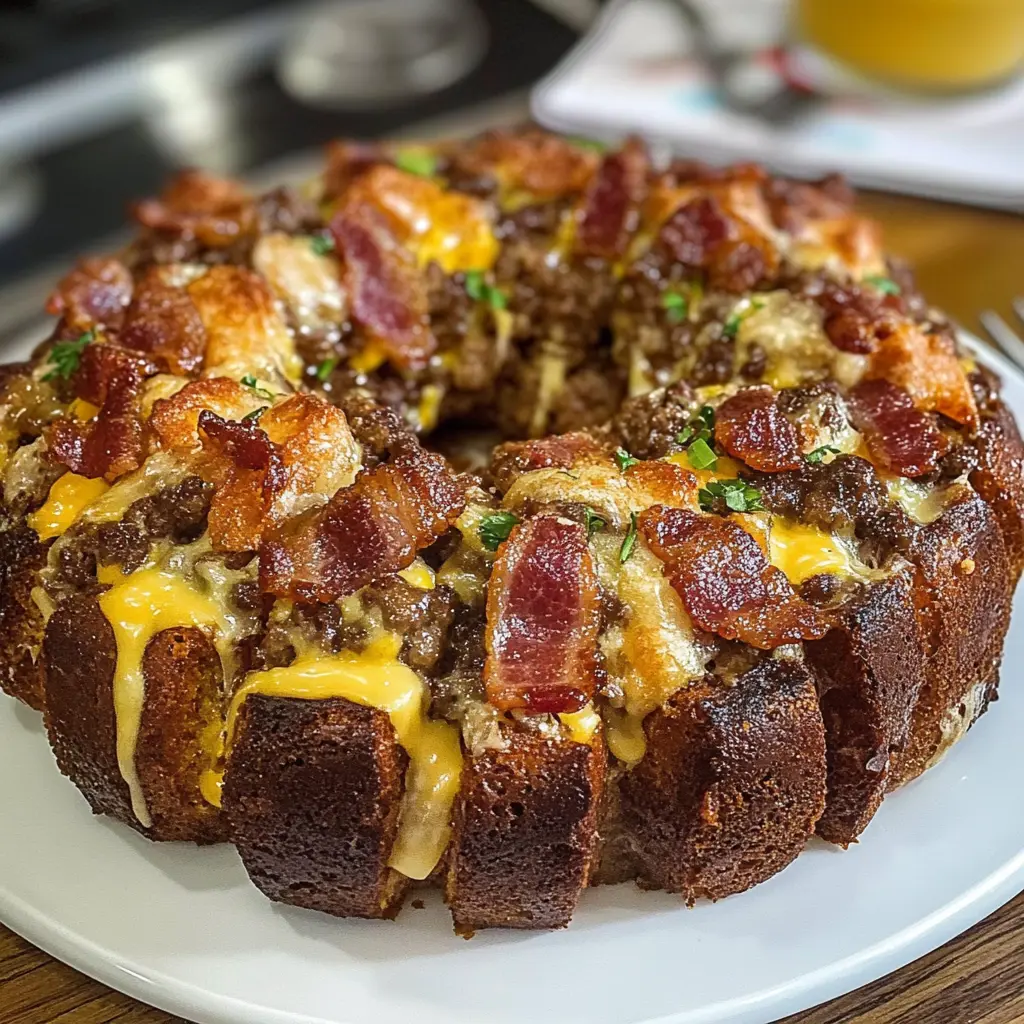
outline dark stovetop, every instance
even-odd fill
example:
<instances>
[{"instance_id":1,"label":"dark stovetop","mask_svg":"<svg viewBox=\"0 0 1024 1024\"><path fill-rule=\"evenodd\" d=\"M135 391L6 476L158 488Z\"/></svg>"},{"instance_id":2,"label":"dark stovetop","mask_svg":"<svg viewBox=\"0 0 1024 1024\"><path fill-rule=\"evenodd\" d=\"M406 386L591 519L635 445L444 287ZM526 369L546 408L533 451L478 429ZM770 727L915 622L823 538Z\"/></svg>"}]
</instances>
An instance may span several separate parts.
<instances>
[{"instance_id":1,"label":"dark stovetop","mask_svg":"<svg viewBox=\"0 0 1024 1024\"><path fill-rule=\"evenodd\" d=\"M285 93L266 60L218 94L218 116L231 126L229 146L221 146L215 133L197 160L226 173L243 174L291 154L314 149L334 136L374 136L398 132L407 126L522 91L551 69L576 39L574 30L526 0L478 0L489 26L488 50L473 72L443 91L393 108L368 112L346 112L311 109ZM0 286L56 259L82 251L123 224L125 207L131 199L154 192L180 162L162 142L151 118L130 113L125 120L25 157L25 162L37 184L38 201L32 219L11 237L0 237ZM288 5L244 4L231 0L153 4L157 14L150 20L125 15L116 33L109 23L105 33L76 32L46 48L31 40L33 8L51 6L0 1L0 124L6 101L28 85L108 57L111 47L187 36L203 14L207 23L237 13L239 8L267 10ZM120 7L87 0L65 0L65 7ZM9 31L14 9L27 29L19 35ZM149 10L149 1L134 8ZM0 166L0 188L5 172Z\"/></svg>"}]
</instances>

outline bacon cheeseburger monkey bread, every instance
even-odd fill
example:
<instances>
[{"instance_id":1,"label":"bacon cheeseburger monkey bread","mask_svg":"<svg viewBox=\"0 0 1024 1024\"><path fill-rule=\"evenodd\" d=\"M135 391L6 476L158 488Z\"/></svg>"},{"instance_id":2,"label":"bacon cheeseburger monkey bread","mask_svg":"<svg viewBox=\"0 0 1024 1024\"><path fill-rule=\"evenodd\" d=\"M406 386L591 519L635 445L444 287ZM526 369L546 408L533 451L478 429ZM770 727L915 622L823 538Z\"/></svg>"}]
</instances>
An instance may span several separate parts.
<instances>
[{"instance_id":1,"label":"bacon cheeseburger monkey bread","mask_svg":"<svg viewBox=\"0 0 1024 1024\"><path fill-rule=\"evenodd\" d=\"M587 884L631 880L693 900L737 894L786 867L814 833L840 846L855 842L887 794L934 764L994 700L1011 597L1024 560L1022 442L993 375L959 350L950 323L919 295L908 272L882 256L875 226L855 215L843 183L776 180L755 166L652 165L638 141L608 152L527 129L437 145L333 144L323 174L305 190L251 195L240 184L189 171L134 211L139 238L118 256L82 260L48 300L57 327L29 361L2 369L2 687L43 714L58 765L93 806L154 839L234 843L252 880L269 898L342 916L392 917L415 883L442 886L457 929L565 926ZM483 477L461 473L428 446L432 429L458 420L504 433Z\"/></svg>"}]
</instances>

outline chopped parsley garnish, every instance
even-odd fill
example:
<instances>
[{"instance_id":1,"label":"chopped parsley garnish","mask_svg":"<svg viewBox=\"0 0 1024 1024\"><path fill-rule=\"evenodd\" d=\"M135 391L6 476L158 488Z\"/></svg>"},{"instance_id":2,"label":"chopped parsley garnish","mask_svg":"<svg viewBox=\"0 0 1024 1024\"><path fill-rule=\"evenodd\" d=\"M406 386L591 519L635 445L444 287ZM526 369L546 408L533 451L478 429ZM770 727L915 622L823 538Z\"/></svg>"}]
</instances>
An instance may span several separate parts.
<instances>
[{"instance_id":1,"label":"chopped parsley garnish","mask_svg":"<svg viewBox=\"0 0 1024 1024\"><path fill-rule=\"evenodd\" d=\"M268 410L269 406L262 406L242 417L243 422L248 422L257 423L263 414Z\"/></svg>"},{"instance_id":2,"label":"chopped parsley garnish","mask_svg":"<svg viewBox=\"0 0 1024 1024\"><path fill-rule=\"evenodd\" d=\"M737 307L725 321L722 331L723 337L730 339L735 339L738 333L741 324L752 315L764 306L763 301L750 299L742 309Z\"/></svg>"},{"instance_id":3,"label":"chopped parsley garnish","mask_svg":"<svg viewBox=\"0 0 1024 1024\"><path fill-rule=\"evenodd\" d=\"M69 341L62 341L55 344L49 354L49 363L53 368L43 376L41 380L48 381L56 377L67 380L78 368L82 352L95 338L94 332L87 331L76 339Z\"/></svg>"},{"instance_id":4,"label":"chopped parsley garnish","mask_svg":"<svg viewBox=\"0 0 1024 1024\"><path fill-rule=\"evenodd\" d=\"M638 464L639 460L634 457L624 449L620 447L614 452L614 458L619 471L623 472L631 466Z\"/></svg>"},{"instance_id":5,"label":"chopped parsley garnish","mask_svg":"<svg viewBox=\"0 0 1024 1024\"><path fill-rule=\"evenodd\" d=\"M666 319L673 324L677 324L681 322L687 317L689 309L689 301L687 297L677 291L666 291L661 298L661 304L666 313Z\"/></svg>"},{"instance_id":6,"label":"chopped parsley garnish","mask_svg":"<svg viewBox=\"0 0 1024 1024\"><path fill-rule=\"evenodd\" d=\"M329 357L321 362L317 367L316 372L316 377L318 381L322 383L326 382L334 370L338 363L338 357Z\"/></svg>"},{"instance_id":7,"label":"chopped parsley garnish","mask_svg":"<svg viewBox=\"0 0 1024 1024\"><path fill-rule=\"evenodd\" d=\"M438 160L435 155L426 150L418 148L409 148L400 150L395 154L394 161L396 167L407 173L424 177L432 177L436 172Z\"/></svg>"},{"instance_id":8,"label":"chopped parsley garnish","mask_svg":"<svg viewBox=\"0 0 1024 1024\"><path fill-rule=\"evenodd\" d=\"M637 538L637 514L634 512L630 512L630 526L620 548L619 555L619 561L621 565L626 562L632 554L636 544Z\"/></svg>"},{"instance_id":9,"label":"chopped parsley garnish","mask_svg":"<svg viewBox=\"0 0 1024 1024\"><path fill-rule=\"evenodd\" d=\"M680 433L676 435L675 441L682 445L687 445L698 439L702 439L710 445L715 421L715 411L710 405L702 405L697 412L693 415Z\"/></svg>"},{"instance_id":10,"label":"chopped parsley garnish","mask_svg":"<svg viewBox=\"0 0 1024 1024\"><path fill-rule=\"evenodd\" d=\"M706 439L698 437L688 446L687 455L691 467L697 470L713 470L717 465L718 458Z\"/></svg>"},{"instance_id":11,"label":"chopped parsley garnish","mask_svg":"<svg viewBox=\"0 0 1024 1024\"><path fill-rule=\"evenodd\" d=\"M711 481L698 492L698 501L702 511L712 512L717 498L721 499L731 511L740 512L763 511L764 507L761 500L761 494L759 490L739 479Z\"/></svg>"},{"instance_id":12,"label":"chopped parsley garnish","mask_svg":"<svg viewBox=\"0 0 1024 1024\"><path fill-rule=\"evenodd\" d=\"M841 449L825 444L805 454L804 457L805 461L810 464L818 464L823 462L828 454L834 454L836 455L841 453Z\"/></svg>"},{"instance_id":13,"label":"chopped parsley garnish","mask_svg":"<svg viewBox=\"0 0 1024 1024\"><path fill-rule=\"evenodd\" d=\"M475 301L487 303L493 309L506 309L508 303L506 294L498 287L486 282L483 271L471 270L465 273L465 288L468 295Z\"/></svg>"},{"instance_id":14,"label":"chopped parsley garnish","mask_svg":"<svg viewBox=\"0 0 1024 1024\"><path fill-rule=\"evenodd\" d=\"M310 244L312 251L317 255L322 256L334 251L335 247L334 239L330 236L321 234L312 236Z\"/></svg>"},{"instance_id":15,"label":"chopped parsley garnish","mask_svg":"<svg viewBox=\"0 0 1024 1024\"><path fill-rule=\"evenodd\" d=\"M593 509L587 506L584 510L587 539L591 539L594 535L605 527L606 523L605 519L595 513Z\"/></svg>"},{"instance_id":16,"label":"chopped parsley garnish","mask_svg":"<svg viewBox=\"0 0 1024 1024\"><path fill-rule=\"evenodd\" d=\"M268 400L273 400L274 394L260 385L254 375L248 374L241 378L241 384L249 389L256 395L261 398Z\"/></svg>"},{"instance_id":17,"label":"chopped parsley garnish","mask_svg":"<svg viewBox=\"0 0 1024 1024\"><path fill-rule=\"evenodd\" d=\"M518 524L519 520L512 512L498 511L487 515L482 519L478 528L478 535L484 547L491 552L496 551L500 544L508 538L513 528Z\"/></svg>"},{"instance_id":18,"label":"chopped parsley garnish","mask_svg":"<svg viewBox=\"0 0 1024 1024\"><path fill-rule=\"evenodd\" d=\"M868 284L887 295L901 295L901 288L895 281L888 277L883 275L866 275L863 280Z\"/></svg>"}]
</instances>

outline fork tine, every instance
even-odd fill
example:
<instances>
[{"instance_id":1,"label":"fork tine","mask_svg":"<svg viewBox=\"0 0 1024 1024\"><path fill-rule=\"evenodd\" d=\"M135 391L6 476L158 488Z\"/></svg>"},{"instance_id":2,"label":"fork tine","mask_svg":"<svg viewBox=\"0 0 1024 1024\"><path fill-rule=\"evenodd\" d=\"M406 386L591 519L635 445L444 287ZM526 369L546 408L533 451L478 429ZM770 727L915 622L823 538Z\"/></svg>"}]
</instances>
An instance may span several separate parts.
<instances>
[{"instance_id":1,"label":"fork tine","mask_svg":"<svg viewBox=\"0 0 1024 1024\"><path fill-rule=\"evenodd\" d=\"M1024 343L999 314L993 311L985 311L979 316L983 325L1002 352L1020 367L1024 368Z\"/></svg>"},{"instance_id":2,"label":"fork tine","mask_svg":"<svg viewBox=\"0 0 1024 1024\"><path fill-rule=\"evenodd\" d=\"M1024 323L1024 297L1019 297L1014 299L1012 305L1019 319Z\"/></svg>"}]
</instances>

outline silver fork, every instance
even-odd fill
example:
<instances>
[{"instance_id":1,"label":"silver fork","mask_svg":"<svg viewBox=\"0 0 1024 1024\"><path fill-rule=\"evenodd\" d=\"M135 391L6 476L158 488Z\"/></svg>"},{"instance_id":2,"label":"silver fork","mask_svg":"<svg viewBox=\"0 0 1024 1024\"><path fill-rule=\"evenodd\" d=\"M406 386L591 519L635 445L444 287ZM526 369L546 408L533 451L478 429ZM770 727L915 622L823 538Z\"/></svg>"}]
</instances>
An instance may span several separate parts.
<instances>
[{"instance_id":1,"label":"silver fork","mask_svg":"<svg viewBox=\"0 0 1024 1024\"><path fill-rule=\"evenodd\" d=\"M1020 368L1024 369L1024 341L1018 332L1020 328L1015 331L996 311L985 311L980 314L981 323L1001 351ZM1015 298L1012 304L1018 318L1024 325L1024 298Z\"/></svg>"}]
</instances>

